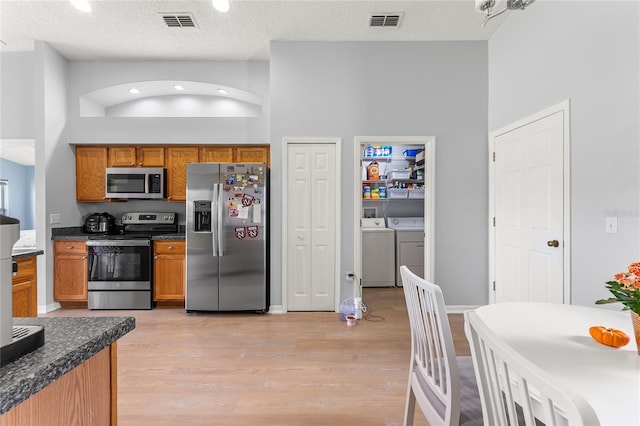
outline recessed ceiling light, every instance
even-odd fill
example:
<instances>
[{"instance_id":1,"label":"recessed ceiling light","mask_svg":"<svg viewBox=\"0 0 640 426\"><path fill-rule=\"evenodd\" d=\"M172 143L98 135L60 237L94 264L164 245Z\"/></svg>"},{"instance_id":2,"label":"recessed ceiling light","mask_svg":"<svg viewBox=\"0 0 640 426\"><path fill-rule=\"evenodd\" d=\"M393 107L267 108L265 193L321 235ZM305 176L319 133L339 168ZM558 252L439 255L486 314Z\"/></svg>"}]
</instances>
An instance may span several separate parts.
<instances>
[{"instance_id":1,"label":"recessed ceiling light","mask_svg":"<svg viewBox=\"0 0 640 426\"><path fill-rule=\"evenodd\" d=\"M221 94L227 94L227 91L223 89L220 88L216 90Z\"/></svg>"},{"instance_id":2,"label":"recessed ceiling light","mask_svg":"<svg viewBox=\"0 0 640 426\"><path fill-rule=\"evenodd\" d=\"M180 85L175 85L173 86L175 90L181 91L184 90L184 87Z\"/></svg>"},{"instance_id":3,"label":"recessed ceiling light","mask_svg":"<svg viewBox=\"0 0 640 426\"><path fill-rule=\"evenodd\" d=\"M138 94L141 92L138 89L134 88L130 88L129 91L129 93L134 94Z\"/></svg>"},{"instance_id":4,"label":"recessed ceiling light","mask_svg":"<svg viewBox=\"0 0 640 426\"><path fill-rule=\"evenodd\" d=\"M229 0L212 0L213 7L218 11L224 13L228 12L230 9L230 5Z\"/></svg>"},{"instance_id":5,"label":"recessed ceiling light","mask_svg":"<svg viewBox=\"0 0 640 426\"><path fill-rule=\"evenodd\" d=\"M92 9L90 4L88 0L70 0L71 4L79 10L83 12L91 12Z\"/></svg>"}]
</instances>

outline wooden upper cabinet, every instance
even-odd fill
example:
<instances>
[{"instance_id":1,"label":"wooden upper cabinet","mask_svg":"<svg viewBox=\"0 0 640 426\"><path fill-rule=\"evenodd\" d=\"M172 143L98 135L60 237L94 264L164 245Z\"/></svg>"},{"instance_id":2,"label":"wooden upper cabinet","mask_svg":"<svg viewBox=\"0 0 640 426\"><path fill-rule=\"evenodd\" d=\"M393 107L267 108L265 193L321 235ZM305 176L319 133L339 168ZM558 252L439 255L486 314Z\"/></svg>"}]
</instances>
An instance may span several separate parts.
<instances>
[{"instance_id":1,"label":"wooden upper cabinet","mask_svg":"<svg viewBox=\"0 0 640 426\"><path fill-rule=\"evenodd\" d=\"M161 146L112 146L108 148L109 156L108 167L165 167L165 149Z\"/></svg>"},{"instance_id":2,"label":"wooden upper cabinet","mask_svg":"<svg viewBox=\"0 0 640 426\"><path fill-rule=\"evenodd\" d=\"M187 164L188 163L199 163L199 148L196 146L171 146L166 148L167 189L167 199L170 201L186 201Z\"/></svg>"},{"instance_id":3,"label":"wooden upper cabinet","mask_svg":"<svg viewBox=\"0 0 640 426\"><path fill-rule=\"evenodd\" d=\"M229 163L234 161L233 147L229 146L204 146L200 147L200 151L199 162L203 163L210 162L220 162Z\"/></svg>"},{"instance_id":4,"label":"wooden upper cabinet","mask_svg":"<svg viewBox=\"0 0 640 426\"><path fill-rule=\"evenodd\" d=\"M77 201L88 202L105 202L105 172L108 162L108 150L106 146L76 146L76 197Z\"/></svg>"},{"instance_id":5,"label":"wooden upper cabinet","mask_svg":"<svg viewBox=\"0 0 640 426\"><path fill-rule=\"evenodd\" d=\"M266 163L268 167L270 164L270 150L269 146L237 146L233 148L234 150L234 157L233 161L239 163Z\"/></svg>"},{"instance_id":6,"label":"wooden upper cabinet","mask_svg":"<svg viewBox=\"0 0 640 426\"><path fill-rule=\"evenodd\" d=\"M145 167L165 167L165 151L164 147L155 147L151 146L147 147L138 147L137 152L138 166Z\"/></svg>"}]
</instances>

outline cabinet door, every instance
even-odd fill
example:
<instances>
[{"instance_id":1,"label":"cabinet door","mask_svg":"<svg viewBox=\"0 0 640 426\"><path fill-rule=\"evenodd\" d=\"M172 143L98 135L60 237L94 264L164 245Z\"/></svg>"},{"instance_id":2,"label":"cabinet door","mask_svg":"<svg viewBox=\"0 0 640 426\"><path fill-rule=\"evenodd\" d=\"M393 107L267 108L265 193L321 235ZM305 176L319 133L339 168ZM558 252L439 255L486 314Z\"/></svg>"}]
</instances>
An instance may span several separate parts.
<instances>
[{"instance_id":1,"label":"cabinet door","mask_svg":"<svg viewBox=\"0 0 640 426\"><path fill-rule=\"evenodd\" d=\"M13 309L13 317L37 317L37 284L35 279L13 285L13 299L12 303Z\"/></svg>"},{"instance_id":2,"label":"cabinet door","mask_svg":"<svg viewBox=\"0 0 640 426\"><path fill-rule=\"evenodd\" d=\"M223 162L227 163L234 162L233 147L229 146L205 146L200 148L200 162Z\"/></svg>"},{"instance_id":3,"label":"cabinet door","mask_svg":"<svg viewBox=\"0 0 640 426\"><path fill-rule=\"evenodd\" d=\"M98 147L78 146L76 149L76 200L82 202L105 202L105 170L107 166L108 154L107 147L103 146Z\"/></svg>"},{"instance_id":4,"label":"cabinet door","mask_svg":"<svg viewBox=\"0 0 640 426\"><path fill-rule=\"evenodd\" d=\"M12 289L13 295L13 317L37 317L37 258L34 256L16 260L18 267L18 271L13 277L13 285Z\"/></svg>"},{"instance_id":5,"label":"cabinet door","mask_svg":"<svg viewBox=\"0 0 640 426\"><path fill-rule=\"evenodd\" d=\"M164 147L158 146L142 146L137 148L137 157L138 161L137 166L150 167L165 167L165 156Z\"/></svg>"},{"instance_id":6,"label":"cabinet door","mask_svg":"<svg viewBox=\"0 0 640 426\"><path fill-rule=\"evenodd\" d=\"M185 297L185 241L156 241L154 247L155 256L154 261L154 300L158 301L175 300L184 301Z\"/></svg>"},{"instance_id":7,"label":"cabinet door","mask_svg":"<svg viewBox=\"0 0 640 426\"><path fill-rule=\"evenodd\" d=\"M234 157L233 161L239 163L266 163L269 167L270 151L269 146L235 146L234 149Z\"/></svg>"},{"instance_id":8,"label":"cabinet door","mask_svg":"<svg viewBox=\"0 0 640 426\"><path fill-rule=\"evenodd\" d=\"M118 146L114 147L108 147L108 167L135 167L136 163L136 148L131 146Z\"/></svg>"},{"instance_id":9,"label":"cabinet door","mask_svg":"<svg viewBox=\"0 0 640 426\"><path fill-rule=\"evenodd\" d=\"M59 301L87 301L88 262L86 245L84 241L54 241L54 300Z\"/></svg>"},{"instance_id":10,"label":"cabinet door","mask_svg":"<svg viewBox=\"0 0 640 426\"><path fill-rule=\"evenodd\" d=\"M187 163L197 163L199 158L198 153L198 147L192 146L180 147L175 146L166 148L167 187L167 199L170 201L186 201Z\"/></svg>"}]
</instances>

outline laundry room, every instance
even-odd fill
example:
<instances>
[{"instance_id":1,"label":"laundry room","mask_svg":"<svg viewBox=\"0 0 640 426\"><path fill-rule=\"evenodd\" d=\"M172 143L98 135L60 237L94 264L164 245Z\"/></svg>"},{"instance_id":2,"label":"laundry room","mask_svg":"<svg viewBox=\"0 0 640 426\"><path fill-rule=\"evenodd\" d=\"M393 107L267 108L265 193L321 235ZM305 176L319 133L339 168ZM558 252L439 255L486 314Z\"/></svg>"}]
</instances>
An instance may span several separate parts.
<instances>
[{"instance_id":1,"label":"laundry room","mask_svg":"<svg viewBox=\"0 0 640 426\"><path fill-rule=\"evenodd\" d=\"M425 244L428 238L425 229L425 218L429 217L431 197L424 198L426 193L431 196L429 188L433 187L428 168L429 158L425 154L427 149L435 140L406 139L398 141L393 138L383 139L376 141L360 142L360 186L362 191L361 198L361 243L362 287L390 287L402 285L399 271L400 265L406 265L419 276L425 277Z\"/></svg>"}]
</instances>

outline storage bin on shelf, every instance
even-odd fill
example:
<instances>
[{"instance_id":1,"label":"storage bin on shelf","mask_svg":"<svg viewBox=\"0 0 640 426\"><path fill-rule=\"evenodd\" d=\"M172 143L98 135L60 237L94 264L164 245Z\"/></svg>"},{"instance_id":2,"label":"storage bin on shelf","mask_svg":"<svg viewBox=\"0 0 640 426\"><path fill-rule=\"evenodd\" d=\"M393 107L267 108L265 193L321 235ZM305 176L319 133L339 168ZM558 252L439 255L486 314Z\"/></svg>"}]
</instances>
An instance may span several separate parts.
<instances>
[{"instance_id":1,"label":"storage bin on shelf","mask_svg":"<svg viewBox=\"0 0 640 426\"><path fill-rule=\"evenodd\" d=\"M387 198L392 199L404 199L408 198L409 189L397 188L388 188L387 193Z\"/></svg>"},{"instance_id":2,"label":"storage bin on shelf","mask_svg":"<svg viewBox=\"0 0 640 426\"><path fill-rule=\"evenodd\" d=\"M412 189L408 190L408 198L413 199L424 199L424 189Z\"/></svg>"},{"instance_id":3,"label":"storage bin on shelf","mask_svg":"<svg viewBox=\"0 0 640 426\"><path fill-rule=\"evenodd\" d=\"M391 170L388 174L388 178L389 180L400 179L410 179L410 177L411 171L407 169L408 170Z\"/></svg>"},{"instance_id":4,"label":"storage bin on shelf","mask_svg":"<svg viewBox=\"0 0 640 426\"><path fill-rule=\"evenodd\" d=\"M416 154L416 159L415 157L416 163L416 165L423 165L424 163L425 158L425 154L424 150L422 150Z\"/></svg>"}]
</instances>

